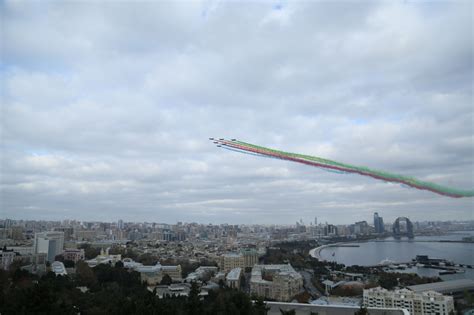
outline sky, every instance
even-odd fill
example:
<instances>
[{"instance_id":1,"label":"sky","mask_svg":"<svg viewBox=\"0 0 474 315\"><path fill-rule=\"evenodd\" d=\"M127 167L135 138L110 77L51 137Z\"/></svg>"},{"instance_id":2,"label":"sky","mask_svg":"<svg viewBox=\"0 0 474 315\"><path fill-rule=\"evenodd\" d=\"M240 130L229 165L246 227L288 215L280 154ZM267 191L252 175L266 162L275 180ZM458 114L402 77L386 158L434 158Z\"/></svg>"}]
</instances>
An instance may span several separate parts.
<instances>
[{"instance_id":1,"label":"sky","mask_svg":"<svg viewBox=\"0 0 474 315\"><path fill-rule=\"evenodd\" d=\"M416 220L473 220L474 198L450 198L357 175L343 175L285 161L255 157L216 148L208 137L232 138L269 147L308 154L405 175L464 190L474 188L473 5L471 1L385 1L363 2L340 1L286 2L274 1L244 2L231 1L117 2L111 1L31 2L1 1L1 155L0 218L51 220L71 219L104 221L232 223L237 224L293 224L298 220L347 224L362 220L371 221L375 211L388 223L401 215Z\"/></svg>"}]
</instances>

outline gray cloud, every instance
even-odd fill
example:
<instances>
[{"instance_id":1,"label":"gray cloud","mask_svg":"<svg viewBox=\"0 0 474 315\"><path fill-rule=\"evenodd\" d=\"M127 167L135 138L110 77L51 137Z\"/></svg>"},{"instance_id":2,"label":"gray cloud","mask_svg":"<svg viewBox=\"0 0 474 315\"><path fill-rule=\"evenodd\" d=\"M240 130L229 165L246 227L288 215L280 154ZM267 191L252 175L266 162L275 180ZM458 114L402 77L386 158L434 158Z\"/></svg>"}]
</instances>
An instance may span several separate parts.
<instances>
[{"instance_id":1,"label":"gray cloud","mask_svg":"<svg viewBox=\"0 0 474 315\"><path fill-rule=\"evenodd\" d=\"M369 218L374 210L390 220L402 214L413 219L472 219L473 202L469 199L452 199L352 175L338 175L287 162L244 156L214 148L206 139L210 136L224 136L405 174L449 186L469 189L474 186L473 166L472 31L472 6L471 2L439 3L284 3L277 7L274 3L171 2L113 3L49 2L38 4L5 1L1 6L2 22L2 147L1 216L24 218L67 218L113 220L182 221L256 223L285 223L319 216L323 221L346 223Z\"/></svg>"}]
</instances>

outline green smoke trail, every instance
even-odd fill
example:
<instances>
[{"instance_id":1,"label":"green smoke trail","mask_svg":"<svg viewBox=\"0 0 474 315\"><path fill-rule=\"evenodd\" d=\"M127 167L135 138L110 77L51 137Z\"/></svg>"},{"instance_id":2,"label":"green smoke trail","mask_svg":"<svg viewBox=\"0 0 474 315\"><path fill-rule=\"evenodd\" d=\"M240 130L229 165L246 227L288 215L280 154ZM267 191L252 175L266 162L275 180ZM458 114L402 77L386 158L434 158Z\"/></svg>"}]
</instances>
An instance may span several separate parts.
<instances>
[{"instance_id":1,"label":"green smoke trail","mask_svg":"<svg viewBox=\"0 0 474 315\"><path fill-rule=\"evenodd\" d=\"M362 175L374 176L383 180L403 183L415 188L420 189L429 190L436 193L452 197L474 197L474 190L462 190L444 186L429 182L419 180L413 177L390 173L384 171L371 169L363 166L356 166L318 157L277 150L240 141L233 141L232 143L245 147L251 148L265 152L271 155L273 154L296 159L300 159L343 168L349 171L354 171L362 173Z\"/></svg>"}]
</instances>

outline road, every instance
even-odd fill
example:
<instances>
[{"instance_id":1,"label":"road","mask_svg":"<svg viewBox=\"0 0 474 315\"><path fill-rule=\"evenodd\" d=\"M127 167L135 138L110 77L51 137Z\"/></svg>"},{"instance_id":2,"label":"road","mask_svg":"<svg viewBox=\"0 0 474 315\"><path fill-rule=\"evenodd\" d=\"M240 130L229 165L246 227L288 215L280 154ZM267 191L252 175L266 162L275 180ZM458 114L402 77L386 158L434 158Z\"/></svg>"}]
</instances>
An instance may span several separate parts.
<instances>
[{"instance_id":1,"label":"road","mask_svg":"<svg viewBox=\"0 0 474 315\"><path fill-rule=\"evenodd\" d=\"M312 277L312 273L309 271L308 271L303 270L298 272L303 276L304 282L304 286L307 291L313 296L316 298L321 297L319 296L325 295L317 289L312 283L311 279Z\"/></svg>"}]
</instances>

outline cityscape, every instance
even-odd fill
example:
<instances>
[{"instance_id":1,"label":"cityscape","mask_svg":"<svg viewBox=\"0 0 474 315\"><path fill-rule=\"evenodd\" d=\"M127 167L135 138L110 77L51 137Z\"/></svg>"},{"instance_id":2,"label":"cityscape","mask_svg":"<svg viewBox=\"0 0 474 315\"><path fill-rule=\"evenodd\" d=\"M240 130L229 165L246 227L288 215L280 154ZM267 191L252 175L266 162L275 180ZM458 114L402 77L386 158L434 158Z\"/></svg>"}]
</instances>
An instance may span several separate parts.
<instances>
[{"instance_id":1,"label":"cityscape","mask_svg":"<svg viewBox=\"0 0 474 315\"><path fill-rule=\"evenodd\" d=\"M78 284L77 289L84 293L92 290L91 281L99 281L98 268L118 269L135 274L148 291L163 299L170 296L189 297L192 290L196 290L201 298L225 288L265 299L266 312L293 311L325 314L338 313L351 314L363 306L376 313L382 310L387 314L402 314L399 309L405 309L411 314L452 314L456 309L467 307L474 287L472 256L474 244L474 221L434 221L412 222L406 217L397 218L392 224L383 220L382 212L374 212L372 221L359 221L349 225L339 225L318 222L317 216L313 222L296 221L294 225L241 225L223 224L128 222L120 219L115 222L84 222L76 220L46 221L0 219L0 269L23 271L34 277L43 277L48 273L72 279ZM422 244L434 245L447 244L459 248L460 254L449 250L434 257L429 250L403 250L417 253L412 257L398 257L396 251L377 262L368 261L360 265L338 261L344 250L367 251L361 254L377 259L370 249L360 246L375 246L385 242L399 246Z\"/></svg>"},{"instance_id":2,"label":"cityscape","mask_svg":"<svg viewBox=\"0 0 474 315\"><path fill-rule=\"evenodd\" d=\"M465 315L474 315L474 0L407 1L347 0L290 1L286 0L139 0L78 0L62 1L0 0L0 315Z\"/></svg>"}]
</instances>

